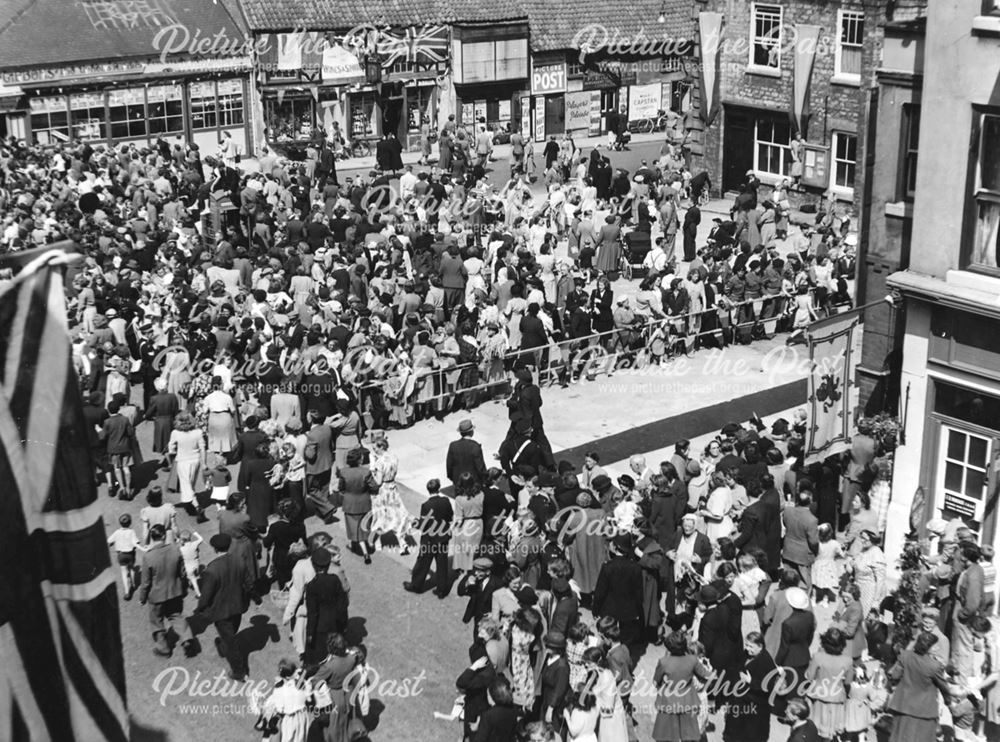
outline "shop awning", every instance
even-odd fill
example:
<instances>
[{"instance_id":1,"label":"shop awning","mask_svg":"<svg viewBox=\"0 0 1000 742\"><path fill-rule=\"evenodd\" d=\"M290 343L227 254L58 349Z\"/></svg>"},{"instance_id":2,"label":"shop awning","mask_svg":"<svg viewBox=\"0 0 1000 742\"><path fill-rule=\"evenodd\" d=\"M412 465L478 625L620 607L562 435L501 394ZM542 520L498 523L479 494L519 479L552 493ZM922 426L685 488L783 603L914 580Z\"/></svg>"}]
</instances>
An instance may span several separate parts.
<instances>
[{"instance_id":1,"label":"shop awning","mask_svg":"<svg viewBox=\"0 0 1000 742\"><path fill-rule=\"evenodd\" d=\"M0 113L6 113L19 110L26 108L24 101L24 94L22 89L18 86L6 86L0 83Z\"/></svg>"},{"instance_id":2,"label":"shop awning","mask_svg":"<svg viewBox=\"0 0 1000 742\"><path fill-rule=\"evenodd\" d=\"M323 85L341 85L365 82L366 77L357 57L342 46L330 44L324 49L322 57L322 72L321 77Z\"/></svg>"}]
</instances>

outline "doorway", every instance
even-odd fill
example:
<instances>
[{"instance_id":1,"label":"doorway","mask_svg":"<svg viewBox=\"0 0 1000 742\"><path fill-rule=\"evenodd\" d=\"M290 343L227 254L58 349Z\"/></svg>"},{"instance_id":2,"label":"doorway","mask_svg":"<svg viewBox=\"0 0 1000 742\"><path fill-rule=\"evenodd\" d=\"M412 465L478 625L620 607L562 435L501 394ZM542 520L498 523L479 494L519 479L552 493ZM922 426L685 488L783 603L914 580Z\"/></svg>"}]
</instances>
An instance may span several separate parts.
<instances>
[{"instance_id":1,"label":"doorway","mask_svg":"<svg viewBox=\"0 0 1000 742\"><path fill-rule=\"evenodd\" d=\"M545 136L558 135L565 133L565 98L563 94L545 97Z\"/></svg>"},{"instance_id":2,"label":"doorway","mask_svg":"<svg viewBox=\"0 0 1000 742\"><path fill-rule=\"evenodd\" d=\"M746 172L754 167L754 133L755 121L753 115L744 110L727 108L725 112L723 135L723 149L722 188L724 192L739 189L745 178Z\"/></svg>"},{"instance_id":3,"label":"doorway","mask_svg":"<svg viewBox=\"0 0 1000 742\"><path fill-rule=\"evenodd\" d=\"M608 123L608 118L609 114L617 113L619 104L619 89L615 88L601 89L601 133L607 133L609 128Z\"/></svg>"}]
</instances>

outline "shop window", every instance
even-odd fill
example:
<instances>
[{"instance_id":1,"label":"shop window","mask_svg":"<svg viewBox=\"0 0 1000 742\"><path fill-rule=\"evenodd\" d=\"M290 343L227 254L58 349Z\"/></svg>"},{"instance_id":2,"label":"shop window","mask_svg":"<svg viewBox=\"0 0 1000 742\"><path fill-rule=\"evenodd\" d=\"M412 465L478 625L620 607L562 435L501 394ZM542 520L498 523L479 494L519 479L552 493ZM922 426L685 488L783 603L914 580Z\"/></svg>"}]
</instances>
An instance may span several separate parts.
<instances>
[{"instance_id":1,"label":"shop window","mask_svg":"<svg viewBox=\"0 0 1000 742\"><path fill-rule=\"evenodd\" d=\"M758 70L780 72L782 22L782 7L777 5L758 3L752 3L751 10L750 35L751 40L749 66Z\"/></svg>"},{"instance_id":2,"label":"shop window","mask_svg":"<svg viewBox=\"0 0 1000 742\"><path fill-rule=\"evenodd\" d=\"M767 119L757 119L755 126L755 164L754 169L759 172L779 177L789 175L791 160L790 147L790 128L787 120Z\"/></svg>"},{"instance_id":3,"label":"shop window","mask_svg":"<svg viewBox=\"0 0 1000 742\"><path fill-rule=\"evenodd\" d=\"M214 81L192 83L189 88L191 125L193 130L216 129L218 120L216 106L216 86Z\"/></svg>"},{"instance_id":4,"label":"shop window","mask_svg":"<svg viewBox=\"0 0 1000 742\"><path fill-rule=\"evenodd\" d=\"M374 95L369 93L351 95L350 112L350 132L352 137L363 137L374 136L376 132L375 122L376 108Z\"/></svg>"},{"instance_id":5,"label":"shop window","mask_svg":"<svg viewBox=\"0 0 1000 742\"><path fill-rule=\"evenodd\" d=\"M36 143L43 144L54 144L69 141L69 124L66 99L64 96L50 96L42 98L34 98L30 99L32 134Z\"/></svg>"},{"instance_id":6,"label":"shop window","mask_svg":"<svg viewBox=\"0 0 1000 742\"><path fill-rule=\"evenodd\" d=\"M312 135L313 115L313 98L295 98L286 96L280 103L276 98L265 98L265 117L267 124L268 137L273 141L288 141L308 138Z\"/></svg>"},{"instance_id":7,"label":"shop window","mask_svg":"<svg viewBox=\"0 0 1000 742\"><path fill-rule=\"evenodd\" d=\"M147 116L149 134L154 135L160 135L183 131L183 108L181 87L177 86L150 86L147 91L148 111Z\"/></svg>"},{"instance_id":8,"label":"shop window","mask_svg":"<svg viewBox=\"0 0 1000 742\"><path fill-rule=\"evenodd\" d=\"M913 201L915 195L916 185L918 146L919 142L920 106L915 104L904 104L902 114L902 137L903 149L902 158L900 198Z\"/></svg>"},{"instance_id":9,"label":"shop window","mask_svg":"<svg viewBox=\"0 0 1000 742\"><path fill-rule=\"evenodd\" d=\"M108 104L109 120L112 139L120 139L146 136L145 92L143 88L128 88L109 91L108 98Z\"/></svg>"},{"instance_id":10,"label":"shop window","mask_svg":"<svg viewBox=\"0 0 1000 742\"><path fill-rule=\"evenodd\" d=\"M1000 429L1000 398L936 380L935 388L934 412L960 421L987 428Z\"/></svg>"},{"instance_id":11,"label":"shop window","mask_svg":"<svg viewBox=\"0 0 1000 742\"><path fill-rule=\"evenodd\" d=\"M244 101L243 84L241 80L235 79L233 80L219 80L218 87L217 107L219 126L224 127L232 127L244 125Z\"/></svg>"},{"instance_id":12,"label":"shop window","mask_svg":"<svg viewBox=\"0 0 1000 742\"><path fill-rule=\"evenodd\" d=\"M970 252L964 262L970 267L983 268L996 273L1000 267L1000 113L978 113L976 120L977 128L973 135L977 160L973 194L975 229Z\"/></svg>"},{"instance_id":13,"label":"shop window","mask_svg":"<svg viewBox=\"0 0 1000 742\"><path fill-rule=\"evenodd\" d=\"M992 439L951 426L942 426L938 463L938 489L944 500L939 504L943 509L979 523L982 519L989 474Z\"/></svg>"},{"instance_id":14,"label":"shop window","mask_svg":"<svg viewBox=\"0 0 1000 742\"><path fill-rule=\"evenodd\" d=\"M412 133L419 132L424 123L432 123L431 103L433 88L415 88L407 90L408 122L408 130Z\"/></svg>"},{"instance_id":15,"label":"shop window","mask_svg":"<svg viewBox=\"0 0 1000 742\"><path fill-rule=\"evenodd\" d=\"M839 30L835 52L835 76L843 81L860 84L862 67L864 24L864 12L840 10L838 14L838 24Z\"/></svg>"},{"instance_id":16,"label":"shop window","mask_svg":"<svg viewBox=\"0 0 1000 742\"><path fill-rule=\"evenodd\" d=\"M70 113L72 136L82 141L107 139L107 130L105 119L104 93L84 93L70 96Z\"/></svg>"},{"instance_id":17,"label":"shop window","mask_svg":"<svg viewBox=\"0 0 1000 742\"><path fill-rule=\"evenodd\" d=\"M845 195L853 194L856 171L857 149L857 136L844 133L834 133L833 138L833 189Z\"/></svg>"}]
</instances>

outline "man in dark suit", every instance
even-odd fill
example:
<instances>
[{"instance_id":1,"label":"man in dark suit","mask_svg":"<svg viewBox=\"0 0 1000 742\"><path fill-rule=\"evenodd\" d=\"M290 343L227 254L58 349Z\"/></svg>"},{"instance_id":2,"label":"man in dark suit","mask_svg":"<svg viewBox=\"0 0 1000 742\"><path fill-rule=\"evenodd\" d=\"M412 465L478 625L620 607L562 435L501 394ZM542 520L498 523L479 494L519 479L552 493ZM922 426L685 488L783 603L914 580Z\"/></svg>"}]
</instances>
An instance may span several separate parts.
<instances>
[{"instance_id":1,"label":"man in dark suit","mask_svg":"<svg viewBox=\"0 0 1000 742\"><path fill-rule=\"evenodd\" d=\"M465 574L459 582L457 589L458 595L469 598L463 618L463 623L472 623L474 642L478 635L478 627L480 620L491 612L492 606L492 598L495 591L503 587L503 582L500 576L493 574L494 565L492 559L485 557L477 557L473 563L473 569Z\"/></svg>"},{"instance_id":2,"label":"man in dark suit","mask_svg":"<svg viewBox=\"0 0 1000 742\"><path fill-rule=\"evenodd\" d=\"M507 434L508 438L517 432L519 426L525 421L530 422L533 440L540 445L543 455L543 463L553 469L554 462L551 447L544 432L543 421L540 411L542 404L541 392L538 386L534 383L531 371L527 368L520 368L515 371L515 376L518 380L507 403L509 420L511 424Z\"/></svg>"},{"instance_id":3,"label":"man in dark suit","mask_svg":"<svg viewBox=\"0 0 1000 742\"><path fill-rule=\"evenodd\" d=\"M687 514L681 518L681 524L665 543L661 542L661 546L670 562L668 573L669 577L666 586L667 601L666 605L668 618L674 617L677 597L675 578L679 551L684 546L683 553L691 552L690 563L695 572L701 574L706 564L712 559L712 547L711 542L706 535L696 529L697 519L694 514Z\"/></svg>"},{"instance_id":4,"label":"man in dark suit","mask_svg":"<svg viewBox=\"0 0 1000 742\"><path fill-rule=\"evenodd\" d=\"M323 659L327 652L327 638L332 633L344 633L348 621L347 596L339 578L329 572L332 556L328 549L315 549L310 558L317 575L305 586L305 600L307 613L306 642L307 659L317 662Z\"/></svg>"},{"instance_id":5,"label":"man in dark suit","mask_svg":"<svg viewBox=\"0 0 1000 742\"><path fill-rule=\"evenodd\" d=\"M805 673L811 661L810 650L816 627L816 619L811 610L808 594L803 588L794 587L786 589L785 596L793 612L781 624L779 649L774 659L777 665L790 668L795 672L794 680L797 688L791 692L798 696L798 686L805 681Z\"/></svg>"},{"instance_id":6,"label":"man in dark suit","mask_svg":"<svg viewBox=\"0 0 1000 742\"><path fill-rule=\"evenodd\" d=\"M810 712L808 704L800 699L791 699L786 709L785 720L789 723L791 730L787 742L820 742L820 737L816 725L809 717Z\"/></svg>"},{"instance_id":7,"label":"man in dark suit","mask_svg":"<svg viewBox=\"0 0 1000 742\"><path fill-rule=\"evenodd\" d=\"M457 428L461 438L457 441L453 441L449 447L446 459L446 475L453 483L457 482L463 473L470 473L475 481L480 484L485 481L487 471L481 445L476 441L472 439L474 432L474 426L471 420L462 420Z\"/></svg>"},{"instance_id":8,"label":"man in dark suit","mask_svg":"<svg viewBox=\"0 0 1000 742\"><path fill-rule=\"evenodd\" d=\"M237 482L243 477L243 468L247 460L255 457L255 452L259 444L269 441L268 437L264 432L259 430L259 418L254 415L249 415L244 422L244 432L238 436L236 445L227 456L227 464L239 463L240 468L237 474Z\"/></svg>"},{"instance_id":9,"label":"man in dark suit","mask_svg":"<svg viewBox=\"0 0 1000 742\"><path fill-rule=\"evenodd\" d=\"M468 271L460 257L457 248L450 248L441 256L440 267L441 284L445 294L445 311L450 312L453 308L462 304L464 300Z\"/></svg>"},{"instance_id":10,"label":"man in dark suit","mask_svg":"<svg viewBox=\"0 0 1000 742\"><path fill-rule=\"evenodd\" d=\"M435 595L442 599L446 597L450 588L448 546L450 539L450 530L454 515L451 499L440 494L440 481L432 478L427 484L428 498L420 507L419 526L422 534L417 557L411 575L411 581L403 583L404 590L421 593L432 562L435 566Z\"/></svg>"},{"instance_id":11,"label":"man in dark suit","mask_svg":"<svg viewBox=\"0 0 1000 742\"><path fill-rule=\"evenodd\" d=\"M306 482L306 490L309 496L309 504L316 509L318 514L328 522L330 517L336 508L329 502L326 492L330 483L334 460L333 451L333 433L331 427L324 423L320 413L316 410L311 409L306 413L310 428L306 435L307 441L304 452Z\"/></svg>"},{"instance_id":12,"label":"man in dark suit","mask_svg":"<svg viewBox=\"0 0 1000 742\"><path fill-rule=\"evenodd\" d=\"M975 674L974 647L976 640L971 628L972 620L983 612L985 573L980 563L981 549L974 541L960 544L959 561L962 570L956 583L951 642L951 663L958 669L959 673L967 677Z\"/></svg>"},{"instance_id":13,"label":"man in dark suit","mask_svg":"<svg viewBox=\"0 0 1000 742\"><path fill-rule=\"evenodd\" d=\"M782 515L786 531L782 550L782 557L784 562L798 571L802 579L803 586L808 593L812 586L811 566L815 560L819 545L817 517L811 512L812 493L808 490L803 490L798 494L795 507L785 509Z\"/></svg>"},{"instance_id":14,"label":"man in dark suit","mask_svg":"<svg viewBox=\"0 0 1000 742\"><path fill-rule=\"evenodd\" d=\"M782 526L781 514L783 509L783 498L776 485L773 475L766 473L761 476L759 481L762 492L759 499L761 520L765 536L765 543L764 550L767 556L768 564L765 570L771 574L772 578L776 580L781 568Z\"/></svg>"},{"instance_id":15,"label":"man in dark suit","mask_svg":"<svg viewBox=\"0 0 1000 742\"><path fill-rule=\"evenodd\" d=\"M634 557L634 547L630 536L622 534L614 537L610 546L611 558L603 564L599 573L592 600L592 612L595 617L610 616L617 619L620 629L621 643L628 646L634 662L637 662L640 645L643 610L643 570Z\"/></svg>"},{"instance_id":16,"label":"man in dark suit","mask_svg":"<svg viewBox=\"0 0 1000 742\"><path fill-rule=\"evenodd\" d=\"M750 503L743 512L739 524L739 534L734 540L734 546L740 551L748 552L755 549L760 549L767 553L768 535L765 519L766 515L761 500L762 492L760 482L756 480L750 480L745 487ZM758 565L766 571L771 570L780 565L769 563ZM780 537L778 545L780 551Z\"/></svg>"},{"instance_id":17,"label":"man in dark suit","mask_svg":"<svg viewBox=\"0 0 1000 742\"><path fill-rule=\"evenodd\" d=\"M217 554L216 558L208 564L201 578L201 595L193 616L208 623L213 623L218 634L217 647L221 655L229 662L232 680L242 681L248 674L247 659L239 648L236 637L243 615L249 607L249 600L253 585L253 577L243 561L228 553L233 539L227 534L215 534L210 540L210 544Z\"/></svg>"},{"instance_id":18,"label":"man in dark suit","mask_svg":"<svg viewBox=\"0 0 1000 742\"><path fill-rule=\"evenodd\" d=\"M192 636L187 623L182 616L185 587L185 575L182 556L177 544L166 544L166 528L161 524L153 524L149 530L151 546L143 556L141 569L142 577L139 592L140 605L149 604L149 619L153 627L154 653L168 658L173 653L166 638L167 628L172 626L181 638L186 651L192 646Z\"/></svg>"},{"instance_id":19,"label":"man in dark suit","mask_svg":"<svg viewBox=\"0 0 1000 742\"><path fill-rule=\"evenodd\" d=\"M687 508L687 497L682 483L677 476L672 464L665 463L661 465L661 470L665 470L671 475L670 479L662 474L654 474L651 479L651 484L653 491L651 501L650 523L653 527L658 541L665 550L669 550L669 541L680 525Z\"/></svg>"}]
</instances>

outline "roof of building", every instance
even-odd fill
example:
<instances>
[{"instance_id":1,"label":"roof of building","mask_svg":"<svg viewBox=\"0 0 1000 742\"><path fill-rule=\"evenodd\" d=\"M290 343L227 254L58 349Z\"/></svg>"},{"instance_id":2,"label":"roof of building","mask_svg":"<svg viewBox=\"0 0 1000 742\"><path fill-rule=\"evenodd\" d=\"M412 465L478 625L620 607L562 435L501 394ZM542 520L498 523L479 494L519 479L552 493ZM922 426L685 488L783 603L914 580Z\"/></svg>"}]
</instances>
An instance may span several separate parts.
<instances>
[{"instance_id":1,"label":"roof of building","mask_svg":"<svg viewBox=\"0 0 1000 742\"><path fill-rule=\"evenodd\" d=\"M15 68L70 65L76 63L159 57L170 33L167 29L177 24L176 44L183 40L185 31L192 39L198 31L201 37L215 37L221 30L232 44L241 42L245 36L224 5L202 0L77 0L18 0L0 4L0 68Z\"/></svg>"},{"instance_id":2,"label":"roof of building","mask_svg":"<svg viewBox=\"0 0 1000 742\"><path fill-rule=\"evenodd\" d=\"M322 30L348 30L354 26L366 24L397 27L418 26L426 24L446 24L517 20L526 18L520 0L503 0L497 4L482 0L243 0L243 5L251 30L258 31Z\"/></svg>"},{"instance_id":3,"label":"roof of building","mask_svg":"<svg viewBox=\"0 0 1000 742\"><path fill-rule=\"evenodd\" d=\"M608 43L616 37L628 46L632 40L691 40L694 35L693 11L690 3L676 0L621 0L615 3L602 0L522 0L527 8L531 32L530 44L534 51L552 51L578 48L578 36L600 42L607 35ZM657 22L661 12L664 16L664 23ZM641 53L639 49L637 56L660 56ZM618 52L620 57L628 52Z\"/></svg>"}]
</instances>

